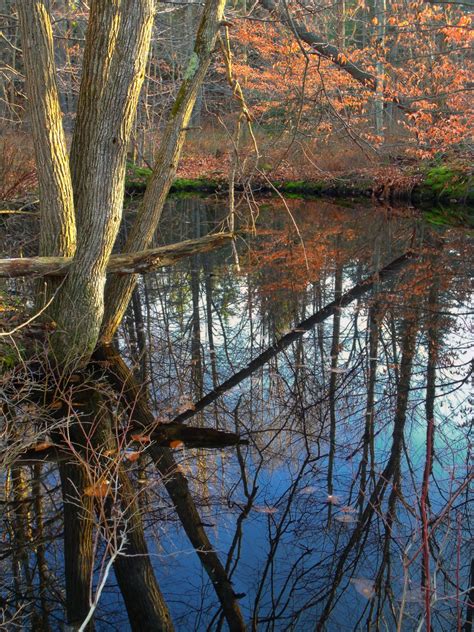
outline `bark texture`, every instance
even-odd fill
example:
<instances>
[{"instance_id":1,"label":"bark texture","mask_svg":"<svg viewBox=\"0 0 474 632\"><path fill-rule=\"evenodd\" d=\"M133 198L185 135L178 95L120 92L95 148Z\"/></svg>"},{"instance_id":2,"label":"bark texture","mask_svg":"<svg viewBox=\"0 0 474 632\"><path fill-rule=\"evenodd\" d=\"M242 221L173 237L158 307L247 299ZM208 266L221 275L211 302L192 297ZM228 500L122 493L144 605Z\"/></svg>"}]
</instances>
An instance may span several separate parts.
<instances>
[{"instance_id":1,"label":"bark texture","mask_svg":"<svg viewBox=\"0 0 474 632\"><path fill-rule=\"evenodd\" d=\"M173 265L182 259L188 257L217 248L229 242L234 236L230 233L218 233L200 238L163 246L138 252L123 255L121 254L111 255L106 270L106 274L143 274L164 266ZM65 257L50 257L13 258L0 260L0 278L29 277L35 276L44 277L64 277L72 267L73 260Z\"/></svg>"},{"instance_id":2,"label":"bark texture","mask_svg":"<svg viewBox=\"0 0 474 632\"><path fill-rule=\"evenodd\" d=\"M182 84L171 112L159 150L156 156L152 175L139 208L137 216L123 250L124 254L148 248L162 214L163 206L174 178L185 139L186 129L189 122L199 89L206 74L212 55L225 6L225 0L207 0L204 8L195 43ZM136 276L116 277L108 281L106 291L106 306L101 331L101 341L106 344L110 342L122 319L131 297L136 283Z\"/></svg>"},{"instance_id":3,"label":"bark texture","mask_svg":"<svg viewBox=\"0 0 474 632\"><path fill-rule=\"evenodd\" d=\"M96 344L104 310L104 291L107 266L122 216L126 155L140 90L144 77L153 21L154 0L129 0L104 2L97 0L91 4L76 122L71 151L71 169L77 220L77 250L68 276L58 295L58 334L55 338L54 349L58 358L69 358L86 363Z\"/></svg>"},{"instance_id":4,"label":"bark texture","mask_svg":"<svg viewBox=\"0 0 474 632\"><path fill-rule=\"evenodd\" d=\"M17 4L22 36L22 48L31 123L38 177L40 205L40 254L45 255L70 257L74 255L76 236L72 186L69 168L69 162L63 128L57 88L54 60L53 40L50 17L45 0L18 0Z\"/></svg>"}]
</instances>

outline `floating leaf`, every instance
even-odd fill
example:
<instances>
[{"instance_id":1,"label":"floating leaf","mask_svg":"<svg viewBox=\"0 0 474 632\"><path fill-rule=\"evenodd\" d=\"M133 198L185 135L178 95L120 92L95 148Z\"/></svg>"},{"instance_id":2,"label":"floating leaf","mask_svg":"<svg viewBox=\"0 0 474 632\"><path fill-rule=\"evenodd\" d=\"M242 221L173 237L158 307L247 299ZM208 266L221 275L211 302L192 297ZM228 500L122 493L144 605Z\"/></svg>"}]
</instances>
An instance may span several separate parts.
<instances>
[{"instance_id":1,"label":"floating leaf","mask_svg":"<svg viewBox=\"0 0 474 632\"><path fill-rule=\"evenodd\" d=\"M145 435L140 433L133 433L135 434L131 434L131 439L138 442L142 444L146 444L151 442L151 438L149 435Z\"/></svg>"},{"instance_id":2,"label":"floating leaf","mask_svg":"<svg viewBox=\"0 0 474 632\"><path fill-rule=\"evenodd\" d=\"M416 587L409 588L405 591L405 595L403 597L403 592L397 599L397 601L402 601L402 599L409 603L424 603L425 599L425 590L423 587L415 586Z\"/></svg>"},{"instance_id":3,"label":"floating leaf","mask_svg":"<svg viewBox=\"0 0 474 632\"><path fill-rule=\"evenodd\" d=\"M311 494L317 491L317 488L313 486L307 486L303 488L297 493L302 494Z\"/></svg>"},{"instance_id":4,"label":"floating leaf","mask_svg":"<svg viewBox=\"0 0 474 632\"><path fill-rule=\"evenodd\" d=\"M169 446L170 444L170 447L175 449L184 447L184 442L180 440L171 440Z\"/></svg>"},{"instance_id":5,"label":"floating leaf","mask_svg":"<svg viewBox=\"0 0 474 632\"><path fill-rule=\"evenodd\" d=\"M375 589L373 581L368 579L362 578L352 578L351 583L353 584L356 591L367 599L371 599L375 594Z\"/></svg>"},{"instance_id":6,"label":"floating leaf","mask_svg":"<svg viewBox=\"0 0 474 632\"><path fill-rule=\"evenodd\" d=\"M53 447L54 444L50 442L44 441L34 445L34 450L37 452L41 451L46 450L51 447Z\"/></svg>"},{"instance_id":7,"label":"floating leaf","mask_svg":"<svg viewBox=\"0 0 474 632\"><path fill-rule=\"evenodd\" d=\"M134 462L138 460L140 456L141 453L138 451L133 451L129 450L131 451L126 451L124 455L124 458L130 462Z\"/></svg>"},{"instance_id":8,"label":"floating leaf","mask_svg":"<svg viewBox=\"0 0 474 632\"><path fill-rule=\"evenodd\" d=\"M63 407L63 402L60 400L54 400L49 404L48 409L53 410L57 410Z\"/></svg>"},{"instance_id":9,"label":"floating leaf","mask_svg":"<svg viewBox=\"0 0 474 632\"><path fill-rule=\"evenodd\" d=\"M338 505L340 504L340 500L338 496L334 495L328 495L326 501L327 499L327 503L334 505Z\"/></svg>"},{"instance_id":10,"label":"floating leaf","mask_svg":"<svg viewBox=\"0 0 474 632\"><path fill-rule=\"evenodd\" d=\"M356 518L353 516L349 514L345 513L342 513L335 516L335 520L345 524L352 524L356 522L357 522Z\"/></svg>"},{"instance_id":11,"label":"floating leaf","mask_svg":"<svg viewBox=\"0 0 474 632\"><path fill-rule=\"evenodd\" d=\"M96 483L92 485L88 486L84 489L84 495L91 497L102 498L106 497L110 490L110 481L104 479L104 481Z\"/></svg>"},{"instance_id":12,"label":"floating leaf","mask_svg":"<svg viewBox=\"0 0 474 632\"><path fill-rule=\"evenodd\" d=\"M337 374L344 374L347 370L347 369L340 367L335 367L330 369L330 372Z\"/></svg>"},{"instance_id":13,"label":"floating leaf","mask_svg":"<svg viewBox=\"0 0 474 632\"><path fill-rule=\"evenodd\" d=\"M254 505L253 510L259 513L268 514L276 514L279 510L275 507L271 507L259 505Z\"/></svg>"}]
</instances>

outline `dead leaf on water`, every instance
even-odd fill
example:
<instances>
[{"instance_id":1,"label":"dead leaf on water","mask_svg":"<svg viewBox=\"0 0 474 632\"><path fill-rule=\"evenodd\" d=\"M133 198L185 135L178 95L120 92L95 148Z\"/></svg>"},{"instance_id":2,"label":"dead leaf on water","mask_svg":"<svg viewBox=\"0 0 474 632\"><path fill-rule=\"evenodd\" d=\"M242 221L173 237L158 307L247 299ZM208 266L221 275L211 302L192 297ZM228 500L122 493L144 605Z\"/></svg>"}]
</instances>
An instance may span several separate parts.
<instances>
[{"instance_id":1,"label":"dead leaf on water","mask_svg":"<svg viewBox=\"0 0 474 632\"><path fill-rule=\"evenodd\" d=\"M169 446L170 444L170 447L175 449L184 447L184 442L180 440L171 440Z\"/></svg>"},{"instance_id":2,"label":"dead leaf on water","mask_svg":"<svg viewBox=\"0 0 474 632\"><path fill-rule=\"evenodd\" d=\"M276 514L279 510L275 507L273 507L258 505L254 505L253 510L259 513L266 514Z\"/></svg>"},{"instance_id":3,"label":"dead leaf on water","mask_svg":"<svg viewBox=\"0 0 474 632\"><path fill-rule=\"evenodd\" d=\"M375 589L373 581L365 578L353 578L349 581L353 584L356 591L367 599L371 599L375 594Z\"/></svg>"}]
</instances>

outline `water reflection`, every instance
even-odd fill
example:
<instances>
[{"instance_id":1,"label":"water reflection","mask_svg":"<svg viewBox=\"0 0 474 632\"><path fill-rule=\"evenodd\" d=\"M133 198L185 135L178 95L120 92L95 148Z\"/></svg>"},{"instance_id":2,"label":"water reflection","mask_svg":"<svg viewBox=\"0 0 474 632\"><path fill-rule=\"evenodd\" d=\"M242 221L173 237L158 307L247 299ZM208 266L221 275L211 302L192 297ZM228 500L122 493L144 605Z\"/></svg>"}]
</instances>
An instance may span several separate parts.
<instances>
[{"instance_id":1,"label":"water reflection","mask_svg":"<svg viewBox=\"0 0 474 632\"><path fill-rule=\"evenodd\" d=\"M289 200L261 204L255 233L243 223L237 243L238 269L231 248L207 253L143 278L135 293L117 343L141 383L148 383L154 415L166 422L185 415L187 424L238 432L249 444L212 451L175 444L174 454L181 474L187 477L204 528L219 555L250 630L425 630L429 620L433 630L471 630L473 615L468 593L473 576L469 503L471 416L472 321L468 269L470 243L462 231L433 232L408 211L329 203ZM5 481L2 601L11 626L48 630L61 628L63 596L61 497L55 465L14 466ZM178 630L221 630L227 626L205 565L184 533L168 495L151 446L144 442L139 454L126 462L138 501L154 569ZM226 215L222 204L190 199L170 202L157 240L175 241L207 235ZM128 630L127 616L112 572L98 601L96 629ZM109 554L99 537L93 595L97 592ZM372 275L408 252L410 256L388 274ZM345 305L324 311L334 301ZM316 314L314 327L306 324Z\"/></svg>"}]
</instances>

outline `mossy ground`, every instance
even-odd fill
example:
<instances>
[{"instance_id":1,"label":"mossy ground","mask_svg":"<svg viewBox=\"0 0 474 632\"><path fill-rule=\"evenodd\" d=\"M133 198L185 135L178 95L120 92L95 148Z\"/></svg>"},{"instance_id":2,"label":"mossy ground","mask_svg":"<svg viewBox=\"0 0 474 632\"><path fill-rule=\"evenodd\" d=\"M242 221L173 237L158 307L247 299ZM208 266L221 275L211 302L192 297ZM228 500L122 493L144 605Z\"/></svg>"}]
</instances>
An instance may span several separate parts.
<instances>
[{"instance_id":1,"label":"mossy ground","mask_svg":"<svg viewBox=\"0 0 474 632\"><path fill-rule=\"evenodd\" d=\"M473 174L467 170L456 166L446 165L436 165L428 167L423 182L420 186L420 192L422 197L435 198L439 200L451 200L467 204L474 203L474 181Z\"/></svg>"},{"instance_id":2,"label":"mossy ground","mask_svg":"<svg viewBox=\"0 0 474 632\"><path fill-rule=\"evenodd\" d=\"M474 204L473 175L466 168L444 165L431 165L415 176L406 175L405 179L412 180L411 186L389 181L387 185L376 177L370 177L366 174L354 173L322 180L307 181L303 180L270 181L255 182L256 190L262 193L276 194L276 190L287 197L317 197L323 195L344 198L374 198L387 201L396 200L400 202L409 201L417 204L431 202L449 203L454 204L458 203L469 206ZM227 181L221 177L217 178L202 176L194 178L176 178L170 190L172 194L198 193L224 193L227 189ZM142 193L145 189L151 173L151 169L128 164L127 169L126 190L128 194Z\"/></svg>"}]
</instances>

